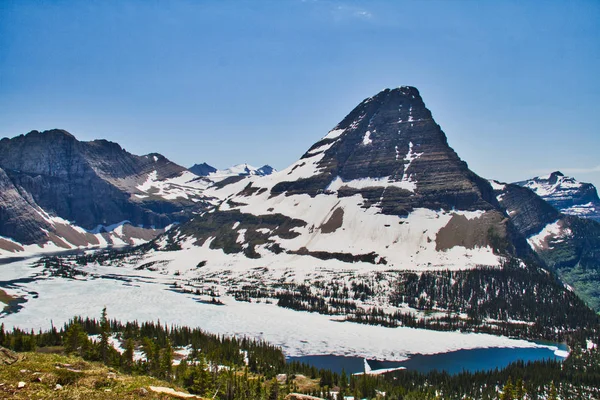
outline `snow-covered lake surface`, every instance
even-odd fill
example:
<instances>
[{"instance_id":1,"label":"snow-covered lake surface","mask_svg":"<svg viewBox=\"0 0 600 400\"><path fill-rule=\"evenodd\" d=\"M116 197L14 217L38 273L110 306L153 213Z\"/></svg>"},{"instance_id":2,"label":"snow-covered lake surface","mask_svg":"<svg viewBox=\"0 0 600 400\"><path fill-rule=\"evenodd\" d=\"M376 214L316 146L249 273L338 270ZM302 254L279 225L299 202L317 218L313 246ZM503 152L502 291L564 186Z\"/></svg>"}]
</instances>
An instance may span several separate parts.
<instances>
[{"instance_id":1,"label":"snow-covered lake surface","mask_svg":"<svg viewBox=\"0 0 600 400\"><path fill-rule=\"evenodd\" d=\"M202 304L195 296L174 291L168 284L168 279L161 279L148 272L122 268L108 268L94 278L79 279L51 278L41 275L42 267L32 267L33 258L0 265L0 287L10 295L24 297L26 301L18 312L0 315L0 322L8 328L15 326L30 329L44 329L62 324L75 315L99 317L103 306L107 307L109 317L121 320L155 321L159 320L163 323L199 327L211 333L245 336L264 340L282 347L287 356L323 355L327 354L385 360L405 360L416 354L429 355L465 349L492 348L546 348L554 350L552 346L498 336L482 334L434 331L401 327L393 328L341 322L340 318L281 308L273 304L239 302L230 297L222 297L223 305Z\"/></svg>"}]
</instances>

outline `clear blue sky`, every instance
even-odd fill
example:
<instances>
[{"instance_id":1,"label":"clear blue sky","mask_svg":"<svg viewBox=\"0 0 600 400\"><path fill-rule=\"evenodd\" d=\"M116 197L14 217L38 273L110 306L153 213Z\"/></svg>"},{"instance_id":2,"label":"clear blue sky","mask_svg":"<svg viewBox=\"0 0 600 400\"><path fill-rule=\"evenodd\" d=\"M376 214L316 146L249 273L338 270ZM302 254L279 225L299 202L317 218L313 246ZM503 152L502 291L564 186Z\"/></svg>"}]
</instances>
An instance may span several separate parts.
<instances>
[{"instance_id":1,"label":"clear blue sky","mask_svg":"<svg viewBox=\"0 0 600 400\"><path fill-rule=\"evenodd\" d=\"M456 151L474 171L485 177L511 181L558 169L600 187L600 1L346 1L342 0L218 1L53 1L1 0L0 5L0 136L10 137L36 129L64 128L83 141L102 137L117 142L134 154L158 152L185 166L204 161L221 168L245 161L257 166L267 163L281 169L293 162L349 112L358 102L389 86L416 85Z\"/></svg>"}]
</instances>

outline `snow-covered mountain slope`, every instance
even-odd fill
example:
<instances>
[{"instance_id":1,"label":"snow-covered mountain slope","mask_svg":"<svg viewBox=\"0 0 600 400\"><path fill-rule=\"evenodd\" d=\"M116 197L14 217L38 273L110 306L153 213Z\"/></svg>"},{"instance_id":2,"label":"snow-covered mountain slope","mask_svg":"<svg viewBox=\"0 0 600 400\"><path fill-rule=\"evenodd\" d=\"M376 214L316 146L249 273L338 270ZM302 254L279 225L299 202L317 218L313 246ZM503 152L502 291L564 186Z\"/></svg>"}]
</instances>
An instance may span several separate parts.
<instances>
[{"instance_id":1,"label":"snow-covered mountain slope","mask_svg":"<svg viewBox=\"0 0 600 400\"><path fill-rule=\"evenodd\" d=\"M254 167L246 163L238 164L226 169L220 170L206 163L202 163L200 164L195 164L191 167L188 170L196 175L206 177L214 182L219 182L228 178L235 177L254 176L252 175L262 176L269 175L277 171L269 165L265 165L259 168Z\"/></svg>"},{"instance_id":2,"label":"snow-covered mountain slope","mask_svg":"<svg viewBox=\"0 0 600 400\"><path fill-rule=\"evenodd\" d=\"M40 247L56 246L60 249L117 244L135 244L152 239L168 225L186 220L216 201L201 192L213 182L195 175L157 153L139 156L128 153L117 144L103 140L87 142L78 141L72 134L62 130L51 130L43 132L34 131L11 139L5 138L0 141L0 184L3 189L0 195L0 231L5 251L11 250L23 252L26 247L33 252ZM130 221L123 227L125 234L106 234L95 237L92 231L98 226L122 225L123 221Z\"/></svg>"},{"instance_id":3,"label":"snow-covered mountain slope","mask_svg":"<svg viewBox=\"0 0 600 400\"><path fill-rule=\"evenodd\" d=\"M596 310L600 310L600 237L600 223L592 219L580 218L575 216L562 214L558 211L548 202L543 199L525 185L503 184L493 181L492 184L496 191L497 197L518 230L527 240L530 245L549 268L555 270L563 281L575 290L577 294Z\"/></svg>"},{"instance_id":4,"label":"snow-covered mountain slope","mask_svg":"<svg viewBox=\"0 0 600 400\"><path fill-rule=\"evenodd\" d=\"M341 260L343 265L350 261L404 270L445 268L462 269L483 265L500 265L502 257L495 253L490 242L490 232L510 239L509 254L527 253L527 245L515 238L489 184L473 173L448 145L444 134L432 118L416 89L407 86L393 90L386 90L362 102L336 127L308 150L301 159L282 171L263 177L252 176L209 192L226 199L216 208L179 227L171 234L181 243L193 242L208 263L218 265L220 260L230 266L235 253L241 256L244 265L282 265L282 259L291 258L294 265L306 264L313 266L317 259ZM228 255L223 259L221 251Z\"/></svg>"},{"instance_id":5,"label":"snow-covered mountain slope","mask_svg":"<svg viewBox=\"0 0 600 400\"><path fill-rule=\"evenodd\" d=\"M564 214L577 216L584 218L590 218L600 222L600 200L596 189L592 184L580 182L573 178L564 175L557 170L549 175L536 177L526 181L516 182L516 184L530 189Z\"/></svg>"},{"instance_id":6,"label":"snow-covered mountain slope","mask_svg":"<svg viewBox=\"0 0 600 400\"><path fill-rule=\"evenodd\" d=\"M448 145L445 135L434 121L415 87L402 87L392 90L386 90L362 102L336 127L308 150L302 158L284 170L265 176L249 175L225 186L214 185L205 189L205 194L224 200L216 207L173 229L157 241L143 262L157 263L190 279L200 276L211 276L223 282L230 279L241 282L252 278L260 268L263 282L274 282L289 278L297 282L323 275L334 277L343 270L356 272L464 270L482 266L500 267L508 257L523 257L532 253L523 236L518 234L497 201L490 183L473 173ZM497 245L499 238L506 244L501 248Z\"/></svg>"}]
</instances>

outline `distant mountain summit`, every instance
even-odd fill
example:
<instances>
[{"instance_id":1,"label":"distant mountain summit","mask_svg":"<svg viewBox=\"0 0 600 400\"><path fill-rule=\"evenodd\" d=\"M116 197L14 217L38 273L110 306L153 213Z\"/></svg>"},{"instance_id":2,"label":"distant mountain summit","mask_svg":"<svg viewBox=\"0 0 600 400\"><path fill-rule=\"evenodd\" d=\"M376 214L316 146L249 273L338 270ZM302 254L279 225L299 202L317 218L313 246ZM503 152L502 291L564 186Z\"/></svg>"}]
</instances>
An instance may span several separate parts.
<instances>
[{"instance_id":1,"label":"distant mountain summit","mask_svg":"<svg viewBox=\"0 0 600 400\"><path fill-rule=\"evenodd\" d=\"M269 175L276 171L275 169L268 165L265 165L259 168L254 167L246 163L238 164L223 170L219 170L206 163L199 164L196 164L188 169L189 171L199 176L204 176L214 182L218 182L230 178L235 177L258 176L264 176Z\"/></svg>"},{"instance_id":2,"label":"distant mountain summit","mask_svg":"<svg viewBox=\"0 0 600 400\"><path fill-rule=\"evenodd\" d=\"M211 173L213 173L217 171L218 170L214 167L213 167L206 163L203 163L199 164L194 164L192 167L188 168L189 171L199 176L207 176Z\"/></svg>"},{"instance_id":3,"label":"distant mountain summit","mask_svg":"<svg viewBox=\"0 0 600 400\"><path fill-rule=\"evenodd\" d=\"M580 182L573 178L566 176L560 172L556 171L546 176L539 176L526 181L516 182L516 184L530 189L564 214L593 219L600 222L600 200L596 188L590 183L586 183Z\"/></svg>"},{"instance_id":4,"label":"distant mountain summit","mask_svg":"<svg viewBox=\"0 0 600 400\"><path fill-rule=\"evenodd\" d=\"M310 148L279 183L272 188L273 193L299 194L304 193L312 196L324 191L340 193L341 197L359 193L370 204L378 203L384 213L406 215L416 208L474 210L490 210L497 206L497 202L488 183L469 170L467 166L449 146L445 135L426 107L417 89L413 87L404 86L396 89L387 89L374 96L363 101L353 110L328 134Z\"/></svg>"}]
</instances>

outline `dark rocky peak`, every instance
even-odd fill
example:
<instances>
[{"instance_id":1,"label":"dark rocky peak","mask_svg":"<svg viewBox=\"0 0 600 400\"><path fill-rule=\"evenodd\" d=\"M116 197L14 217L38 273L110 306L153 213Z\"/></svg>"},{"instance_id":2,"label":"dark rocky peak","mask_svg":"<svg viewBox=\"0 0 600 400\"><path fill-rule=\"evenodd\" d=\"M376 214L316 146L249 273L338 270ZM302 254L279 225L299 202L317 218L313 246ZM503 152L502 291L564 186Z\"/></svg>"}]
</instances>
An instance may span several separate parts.
<instances>
[{"instance_id":1,"label":"dark rocky peak","mask_svg":"<svg viewBox=\"0 0 600 400\"><path fill-rule=\"evenodd\" d=\"M379 191L371 190L370 197L384 206L389 205L391 213L406 213L417 206L435 209L487 209L499 207L490 184L473 173L448 144L445 134L434 120L416 88L407 85L394 89L387 89L363 101L356 107L331 131L304 154L297 167L309 164L315 165L313 176L275 185L272 190L272 195L303 193L314 195L323 191L331 191L333 185L340 189L339 193L350 195L360 192L364 197L368 187L379 187Z\"/></svg>"},{"instance_id":2,"label":"dark rocky peak","mask_svg":"<svg viewBox=\"0 0 600 400\"><path fill-rule=\"evenodd\" d=\"M33 130L23 136L30 139L34 138L49 139L59 139L72 140L76 140L75 136L65 130L61 129L53 129L49 130L41 131Z\"/></svg>"},{"instance_id":3,"label":"dark rocky peak","mask_svg":"<svg viewBox=\"0 0 600 400\"><path fill-rule=\"evenodd\" d=\"M268 165L265 165L257 169L257 174L263 176L269 175L276 171L275 170L273 167L272 167Z\"/></svg>"},{"instance_id":4,"label":"dark rocky peak","mask_svg":"<svg viewBox=\"0 0 600 400\"><path fill-rule=\"evenodd\" d=\"M85 161L81 155L81 143L67 131L56 129L41 132L35 131L9 139L0 140L0 166L7 171L25 172L30 174L57 177L65 177L73 173L79 173L87 168Z\"/></svg>"},{"instance_id":5,"label":"dark rocky peak","mask_svg":"<svg viewBox=\"0 0 600 400\"><path fill-rule=\"evenodd\" d=\"M409 173L408 168L419 163L419 159L442 151L458 162L458 157L447 145L446 137L432 118L431 112L427 109L417 89L412 87L404 86L396 89L386 89L374 96L363 101L353 110L327 135L306 153L302 158L310 158L320 149L330 145L320 163L322 167L328 169L345 180L359 179L368 177L373 178L390 177L394 180L400 180Z\"/></svg>"},{"instance_id":6,"label":"dark rocky peak","mask_svg":"<svg viewBox=\"0 0 600 400\"><path fill-rule=\"evenodd\" d=\"M88 142L84 142L88 145L92 147L96 147L100 149L104 149L105 151L116 152L120 152L125 150L118 144L118 143L106 140L107 139L98 139Z\"/></svg>"},{"instance_id":7,"label":"dark rocky peak","mask_svg":"<svg viewBox=\"0 0 600 400\"><path fill-rule=\"evenodd\" d=\"M561 178L565 176L564 174L559 171L555 171L550 174L548 179L550 183L555 183Z\"/></svg>"},{"instance_id":8,"label":"dark rocky peak","mask_svg":"<svg viewBox=\"0 0 600 400\"><path fill-rule=\"evenodd\" d=\"M189 171L199 176L207 176L211 173L213 173L217 171L218 170L214 167L206 163L202 163L200 164L194 164L192 167L188 168Z\"/></svg>"},{"instance_id":9,"label":"dark rocky peak","mask_svg":"<svg viewBox=\"0 0 600 400\"><path fill-rule=\"evenodd\" d=\"M386 89L374 96L366 99L351 111L333 130L355 128L360 127L369 129L391 124L393 125L431 118L431 114L425 105L417 89L409 86L404 86L394 89Z\"/></svg>"}]
</instances>

